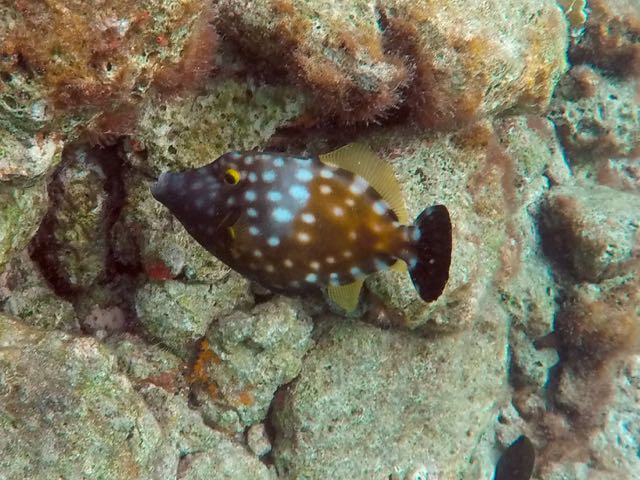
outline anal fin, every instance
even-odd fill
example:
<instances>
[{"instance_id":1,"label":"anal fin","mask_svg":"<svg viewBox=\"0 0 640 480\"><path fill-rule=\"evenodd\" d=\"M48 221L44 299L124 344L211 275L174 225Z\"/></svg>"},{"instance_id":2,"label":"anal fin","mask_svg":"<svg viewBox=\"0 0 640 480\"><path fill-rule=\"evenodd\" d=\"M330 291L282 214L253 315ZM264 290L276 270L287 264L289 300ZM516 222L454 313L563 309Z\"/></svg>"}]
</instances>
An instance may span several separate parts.
<instances>
[{"instance_id":1,"label":"anal fin","mask_svg":"<svg viewBox=\"0 0 640 480\"><path fill-rule=\"evenodd\" d=\"M390 268L390 270L393 271L403 273L408 271L408 267L406 263L402 260L397 260Z\"/></svg>"},{"instance_id":2,"label":"anal fin","mask_svg":"<svg viewBox=\"0 0 640 480\"><path fill-rule=\"evenodd\" d=\"M358 305L360 293L365 279L360 279L348 284L328 287L327 292L330 299L344 310L349 313L355 310Z\"/></svg>"}]
</instances>

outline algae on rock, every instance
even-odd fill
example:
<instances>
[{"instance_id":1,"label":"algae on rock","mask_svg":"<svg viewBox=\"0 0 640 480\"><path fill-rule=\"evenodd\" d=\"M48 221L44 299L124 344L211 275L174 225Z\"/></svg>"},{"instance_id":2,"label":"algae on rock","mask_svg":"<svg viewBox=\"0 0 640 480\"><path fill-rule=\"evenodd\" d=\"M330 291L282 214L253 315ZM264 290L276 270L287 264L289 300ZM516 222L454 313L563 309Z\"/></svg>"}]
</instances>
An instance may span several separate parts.
<instances>
[{"instance_id":1,"label":"algae on rock","mask_svg":"<svg viewBox=\"0 0 640 480\"><path fill-rule=\"evenodd\" d=\"M48 200L46 185L41 181L30 187L18 188L0 184L0 270L3 270L10 259L25 248L37 229L47 210Z\"/></svg>"},{"instance_id":2,"label":"algae on rock","mask_svg":"<svg viewBox=\"0 0 640 480\"><path fill-rule=\"evenodd\" d=\"M195 283L191 284L175 281L153 282L141 286L136 293L135 306L138 319L149 334L169 348L181 358L186 359L195 348L196 341L204 336L210 324L216 319L231 312L244 305L250 304L252 300L248 288L248 283L241 278L236 279L232 276L214 288L211 284Z\"/></svg>"},{"instance_id":3,"label":"algae on rock","mask_svg":"<svg viewBox=\"0 0 640 480\"><path fill-rule=\"evenodd\" d=\"M51 478L141 478L156 462L156 450L161 441L162 432L154 417L126 378L117 371L114 359L92 338L74 338L62 333L42 331L23 325L0 314L0 449L4 454L0 457L0 472L8 478L46 479Z\"/></svg>"},{"instance_id":4,"label":"algae on rock","mask_svg":"<svg viewBox=\"0 0 640 480\"><path fill-rule=\"evenodd\" d=\"M507 394L504 384L506 372L506 324L504 314L496 304L489 308L490 299L470 330L457 334L426 339L406 332L383 330L357 322L326 318L320 320L330 325L306 357L298 378L280 392L272 420L276 433L273 454L279 475L285 478L387 478L394 473L407 473L419 462L432 467L444 478L460 478L467 468L472 449L486 429L492 425L499 403Z\"/></svg>"},{"instance_id":5,"label":"algae on rock","mask_svg":"<svg viewBox=\"0 0 640 480\"><path fill-rule=\"evenodd\" d=\"M194 392L201 406L201 410L208 423L217 425L225 430L241 430L265 419L276 389L292 380L300 372L303 357L312 345L311 335L313 325L301 302L283 297L277 297L272 300L258 305L249 312L236 312L221 318L210 326L205 338L206 344L196 361L192 377Z\"/></svg>"},{"instance_id":6,"label":"algae on rock","mask_svg":"<svg viewBox=\"0 0 640 480\"><path fill-rule=\"evenodd\" d=\"M9 261L5 274L0 274L0 310L25 322L26 324L44 329L74 331L79 329L77 318L72 304L56 295L39 272L37 265L31 260L26 251Z\"/></svg>"},{"instance_id":7,"label":"algae on rock","mask_svg":"<svg viewBox=\"0 0 640 480\"><path fill-rule=\"evenodd\" d=\"M229 80L211 80L203 92L195 97L187 97L167 104L149 103L142 112L140 122L134 135L146 148L145 170L149 168L155 174L167 170L179 170L205 165L231 149L246 150L254 148L262 144L273 135L277 128L301 114L305 106L305 98L298 90L285 86L259 85L251 81Z\"/></svg>"}]
</instances>

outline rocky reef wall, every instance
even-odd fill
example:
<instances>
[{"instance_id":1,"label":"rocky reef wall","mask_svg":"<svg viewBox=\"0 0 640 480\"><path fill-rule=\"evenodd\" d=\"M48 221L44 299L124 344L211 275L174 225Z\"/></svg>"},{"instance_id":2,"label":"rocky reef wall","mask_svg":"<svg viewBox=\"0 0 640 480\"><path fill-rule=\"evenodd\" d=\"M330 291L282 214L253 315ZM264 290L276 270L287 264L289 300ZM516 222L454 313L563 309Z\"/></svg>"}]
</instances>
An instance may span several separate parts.
<instances>
[{"instance_id":1,"label":"rocky reef wall","mask_svg":"<svg viewBox=\"0 0 640 480\"><path fill-rule=\"evenodd\" d=\"M640 3L636 0L603 1L330 0L104 1L98 3L21 0L0 3L0 451L0 478L214 479L351 479L442 480L513 479L634 479L640 471L640 355ZM350 142L364 143L391 165L413 219L428 205L444 203L451 213L454 243L449 283L437 302L422 303L406 272L388 271L368 277L357 311L347 316L321 292L290 299L253 284L200 247L173 216L150 196L150 186L161 172L203 166L231 149L318 155ZM532 473L508 473L513 463L532 466Z\"/></svg>"}]
</instances>

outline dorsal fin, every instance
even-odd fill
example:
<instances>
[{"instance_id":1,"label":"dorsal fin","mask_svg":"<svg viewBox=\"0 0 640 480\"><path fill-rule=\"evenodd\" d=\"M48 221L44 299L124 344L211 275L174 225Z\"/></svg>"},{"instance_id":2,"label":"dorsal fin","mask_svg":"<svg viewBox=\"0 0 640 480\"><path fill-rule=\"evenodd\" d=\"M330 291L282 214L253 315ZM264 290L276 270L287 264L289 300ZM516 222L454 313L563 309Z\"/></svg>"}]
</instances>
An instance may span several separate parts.
<instances>
[{"instance_id":1,"label":"dorsal fin","mask_svg":"<svg viewBox=\"0 0 640 480\"><path fill-rule=\"evenodd\" d=\"M327 292L330 299L348 313L354 311L358 305L360 293L363 285L364 279L359 279L351 283L345 285L331 286L327 287Z\"/></svg>"},{"instance_id":2,"label":"dorsal fin","mask_svg":"<svg viewBox=\"0 0 640 480\"><path fill-rule=\"evenodd\" d=\"M405 203L399 184L389 163L377 157L368 146L357 143L352 143L344 146L334 151L318 156L322 162L347 170L364 178L387 202L396 214L400 223L405 225L410 223Z\"/></svg>"}]
</instances>

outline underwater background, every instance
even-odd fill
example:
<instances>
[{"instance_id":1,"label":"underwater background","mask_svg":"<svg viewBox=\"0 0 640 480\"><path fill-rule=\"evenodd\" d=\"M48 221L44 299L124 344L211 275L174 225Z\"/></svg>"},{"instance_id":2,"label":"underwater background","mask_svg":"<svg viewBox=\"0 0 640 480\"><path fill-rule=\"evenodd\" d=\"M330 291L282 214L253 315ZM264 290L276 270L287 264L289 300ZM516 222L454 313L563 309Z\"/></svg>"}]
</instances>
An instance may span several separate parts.
<instances>
[{"instance_id":1,"label":"underwater background","mask_svg":"<svg viewBox=\"0 0 640 480\"><path fill-rule=\"evenodd\" d=\"M0 479L156 479L613 480L640 480L640 0L98 0L2 0L0 10ZM423 303L406 272L390 270L368 276L356 311L347 315L320 290L300 296L279 295L247 280L201 247L149 190L161 173L203 166L233 149L315 156L354 142L367 146L392 167L412 219L431 204L447 205L453 227L453 251L447 286L436 302Z\"/></svg>"}]
</instances>

